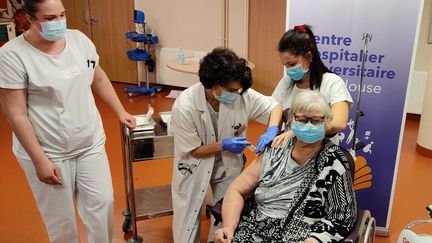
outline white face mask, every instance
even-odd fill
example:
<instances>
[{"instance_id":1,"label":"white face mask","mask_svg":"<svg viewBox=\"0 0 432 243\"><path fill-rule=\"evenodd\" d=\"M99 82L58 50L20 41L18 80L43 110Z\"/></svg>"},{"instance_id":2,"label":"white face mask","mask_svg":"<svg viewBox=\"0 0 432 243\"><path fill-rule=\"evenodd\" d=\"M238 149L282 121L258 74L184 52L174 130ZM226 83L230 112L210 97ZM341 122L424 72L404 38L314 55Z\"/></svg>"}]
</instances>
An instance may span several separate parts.
<instances>
[{"instance_id":1,"label":"white face mask","mask_svg":"<svg viewBox=\"0 0 432 243\"><path fill-rule=\"evenodd\" d=\"M43 38L49 41L57 41L63 38L66 32L67 26L66 19L61 19L63 20L58 20L45 22L41 22L42 31L40 33Z\"/></svg>"}]
</instances>

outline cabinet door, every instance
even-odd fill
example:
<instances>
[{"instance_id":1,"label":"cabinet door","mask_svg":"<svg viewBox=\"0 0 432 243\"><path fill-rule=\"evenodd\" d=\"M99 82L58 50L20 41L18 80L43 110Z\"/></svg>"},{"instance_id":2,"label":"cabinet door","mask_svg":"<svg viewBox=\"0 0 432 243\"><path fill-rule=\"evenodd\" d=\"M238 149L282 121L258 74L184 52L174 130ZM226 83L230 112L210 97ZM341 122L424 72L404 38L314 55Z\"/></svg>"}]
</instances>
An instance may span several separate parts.
<instances>
[{"instance_id":1,"label":"cabinet door","mask_svg":"<svg viewBox=\"0 0 432 243\"><path fill-rule=\"evenodd\" d=\"M135 25L133 21L134 17L134 0L89 0L91 17L93 22L92 27L92 39L96 46L100 57L100 64L107 74L110 80L128 83L137 83L137 63L128 59L127 54L127 50L136 48L135 44L125 38L125 32L135 30Z\"/></svg>"},{"instance_id":2,"label":"cabinet door","mask_svg":"<svg viewBox=\"0 0 432 243\"><path fill-rule=\"evenodd\" d=\"M286 15L286 0L274 0L270 1L254 0L249 0L249 34L248 57L255 65L253 72L254 81L253 88L258 91L266 95L271 95L283 75L283 66L279 59L279 55L276 49L278 43L285 31Z\"/></svg>"},{"instance_id":3,"label":"cabinet door","mask_svg":"<svg viewBox=\"0 0 432 243\"><path fill-rule=\"evenodd\" d=\"M127 58L127 50L135 48L135 44L125 39L125 32L135 30L135 26L133 21L134 17L134 0L62 0L66 10L68 21L68 28L74 29L78 29L91 38L97 49L100 59L100 65L107 74L111 81L130 83L137 84L137 63Z\"/></svg>"},{"instance_id":4,"label":"cabinet door","mask_svg":"<svg viewBox=\"0 0 432 243\"><path fill-rule=\"evenodd\" d=\"M67 24L69 29L77 29L84 33L90 38L92 38L91 33L90 18L89 5L88 0L63 0L62 2L66 10Z\"/></svg>"}]
</instances>

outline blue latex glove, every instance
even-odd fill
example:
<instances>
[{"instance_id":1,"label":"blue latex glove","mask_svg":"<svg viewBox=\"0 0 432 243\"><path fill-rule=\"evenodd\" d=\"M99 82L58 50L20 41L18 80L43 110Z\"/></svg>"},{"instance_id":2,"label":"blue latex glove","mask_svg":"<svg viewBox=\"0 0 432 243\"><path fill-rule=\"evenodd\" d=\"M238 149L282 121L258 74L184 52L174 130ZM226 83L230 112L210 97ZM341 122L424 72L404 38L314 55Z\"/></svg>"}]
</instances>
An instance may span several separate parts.
<instances>
[{"instance_id":1,"label":"blue latex glove","mask_svg":"<svg viewBox=\"0 0 432 243\"><path fill-rule=\"evenodd\" d=\"M236 154L240 154L247 146L251 145L251 143L247 141L245 137L230 137L232 138L228 138L222 139L222 150L230 151L231 152Z\"/></svg>"},{"instance_id":2,"label":"blue latex glove","mask_svg":"<svg viewBox=\"0 0 432 243\"><path fill-rule=\"evenodd\" d=\"M272 126L267 128L265 133L259 137L258 144L256 151L256 154L258 154L262 152L267 145L273 141L273 140L277 135L279 131L279 130L278 126Z\"/></svg>"}]
</instances>

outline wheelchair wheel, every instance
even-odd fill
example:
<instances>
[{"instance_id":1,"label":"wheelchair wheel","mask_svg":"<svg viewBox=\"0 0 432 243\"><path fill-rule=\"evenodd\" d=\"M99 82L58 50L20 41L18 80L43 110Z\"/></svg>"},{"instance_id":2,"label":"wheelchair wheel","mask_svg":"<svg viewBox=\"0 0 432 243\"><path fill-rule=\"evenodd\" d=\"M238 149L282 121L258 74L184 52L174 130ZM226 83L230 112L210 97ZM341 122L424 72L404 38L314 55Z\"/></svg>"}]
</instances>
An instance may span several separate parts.
<instances>
[{"instance_id":1,"label":"wheelchair wheel","mask_svg":"<svg viewBox=\"0 0 432 243\"><path fill-rule=\"evenodd\" d=\"M371 216L370 211L366 210L365 210L362 218L360 222L360 225L356 241L354 242L357 243L361 243L368 242L370 241L364 241L369 238L366 234L366 232L368 224L372 217Z\"/></svg>"},{"instance_id":2,"label":"wheelchair wheel","mask_svg":"<svg viewBox=\"0 0 432 243\"><path fill-rule=\"evenodd\" d=\"M365 238L364 242L367 243L375 243L375 233L376 223L375 218L372 217L368 220L365 234Z\"/></svg>"}]
</instances>

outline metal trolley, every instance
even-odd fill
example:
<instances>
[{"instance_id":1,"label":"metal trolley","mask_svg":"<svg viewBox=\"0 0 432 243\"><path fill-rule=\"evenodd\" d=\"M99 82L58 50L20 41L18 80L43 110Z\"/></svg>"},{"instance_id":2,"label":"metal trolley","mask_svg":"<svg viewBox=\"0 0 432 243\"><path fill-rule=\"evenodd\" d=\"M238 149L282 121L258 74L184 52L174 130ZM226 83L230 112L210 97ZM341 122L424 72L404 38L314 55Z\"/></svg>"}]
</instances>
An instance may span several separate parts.
<instances>
[{"instance_id":1,"label":"metal trolley","mask_svg":"<svg viewBox=\"0 0 432 243\"><path fill-rule=\"evenodd\" d=\"M125 234L131 232L133 233L133 237L127 241L133 243L137 242L141 243L143 239L137 232L137 221L171 215L173 215L171 195L171 186L169 185L138 189L134 189L133 170L133 163L143 161L169 157L173 157L174 145L173 136L167 135L167 125L159 118L151 120L148 128L142 127L139 129L131 130L121 123L121 136L124 176L127 208L123 212L124 220L122 229Z\"/></svg>"}]
</instances>

